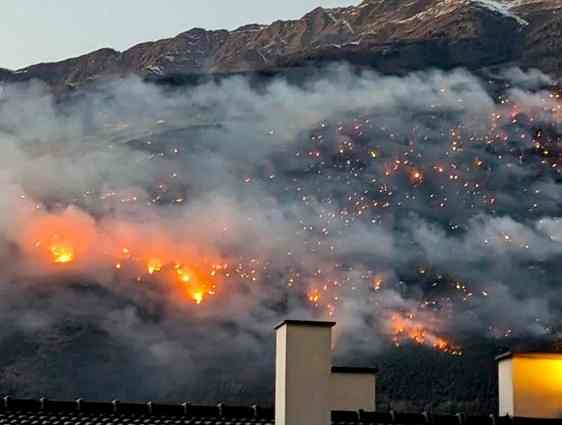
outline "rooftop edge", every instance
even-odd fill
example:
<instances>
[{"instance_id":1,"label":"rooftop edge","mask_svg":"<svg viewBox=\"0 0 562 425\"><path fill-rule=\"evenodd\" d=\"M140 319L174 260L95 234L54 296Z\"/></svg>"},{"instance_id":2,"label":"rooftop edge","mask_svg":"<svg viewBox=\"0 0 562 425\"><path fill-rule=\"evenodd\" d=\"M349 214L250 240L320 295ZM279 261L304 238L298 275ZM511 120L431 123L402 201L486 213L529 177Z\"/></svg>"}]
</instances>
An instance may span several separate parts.
<instances>
[{"instance_id":1,"label":"rooftop edge","mask_svg":"<svg viewBox=\"0 0 562 425\"><path fill-rule=\"evenodd\" d=\"M539 356L562 357L562 353L558 352L538 351L509 351L494 357L497 362L515 357L532 357Z\"/></svg>"},{"instance_id":2,"label":"rooftop edge","mask_svg":"<svg viewBox=\"0 0 562 425\"><path fill-rule=\"evenodd\" d=\"M332 373L353 374L369 374L376 375L380 370L376 367L352 367L338 366L334 366L330 369Z\"/></svg>"},{"instance_id":3,"label":"rooftop edge","mask_svg":"<svg viewBox=\"0 0 562 425\"><path fill-rule=\"evenodd\" d=\"M320 321L297 320L285 320L275 326L274 329L276 330L285 325L295 325L299 326L318 327L328 327L330 328L336 325L336 322Z\"/></svg>"}]
</instances>

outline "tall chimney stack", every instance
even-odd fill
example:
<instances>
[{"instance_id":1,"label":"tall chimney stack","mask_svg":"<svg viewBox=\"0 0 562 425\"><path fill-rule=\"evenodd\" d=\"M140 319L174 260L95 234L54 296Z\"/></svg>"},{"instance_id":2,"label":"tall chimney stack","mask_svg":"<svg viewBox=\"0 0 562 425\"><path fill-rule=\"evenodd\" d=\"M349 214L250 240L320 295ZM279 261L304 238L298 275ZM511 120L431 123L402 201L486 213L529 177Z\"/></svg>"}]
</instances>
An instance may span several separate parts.
<instances>
[{"instance_id":1,"label":"tall chimney stack","mask_svg":"<svg viewBox=\"0 0 562 425\"><path fill-rule=\"evenodd\" d=\"M332 329L335 322L298 321L288 320L276 326L276 382L275 421L276 425L331 425L331 410L375 410L375 368L332 368Z\"/></svg>"}]
</instances>

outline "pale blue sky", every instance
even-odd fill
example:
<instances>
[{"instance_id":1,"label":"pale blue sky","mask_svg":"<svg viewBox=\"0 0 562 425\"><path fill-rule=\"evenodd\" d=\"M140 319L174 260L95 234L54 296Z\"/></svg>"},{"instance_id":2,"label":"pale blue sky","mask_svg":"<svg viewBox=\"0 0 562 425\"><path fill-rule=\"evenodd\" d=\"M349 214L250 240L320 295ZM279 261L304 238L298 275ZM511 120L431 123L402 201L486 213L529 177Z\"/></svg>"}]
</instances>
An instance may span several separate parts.
<instances>
[{"instance_id":1,"label":"pale blue sky","mask_svg":"<svg viewBox=\"0 0 562 425\"><path fill-rule=\"evenodd\" d=\"M358 4L360 0L0 0L1 7L0 12L0 67L15 69L39 62L59 60L75 56L103 47L112 47L118 50L123 50L139 42L173 36L196 26L212 29L223 28L231 29L249 23L269 23L277 19L297 18L317 6L330 7Z\"/></svg>"}]
</instances>

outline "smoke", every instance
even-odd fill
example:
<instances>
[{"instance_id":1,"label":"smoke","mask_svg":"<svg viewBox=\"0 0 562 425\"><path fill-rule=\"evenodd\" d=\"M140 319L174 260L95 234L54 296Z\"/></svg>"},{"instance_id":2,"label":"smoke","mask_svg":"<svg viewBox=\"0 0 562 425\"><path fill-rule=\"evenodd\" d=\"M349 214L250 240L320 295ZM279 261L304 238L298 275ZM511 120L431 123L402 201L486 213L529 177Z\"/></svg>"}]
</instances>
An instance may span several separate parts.
<instances>
[{"instance_id":1,"label":"smoke","mask_svg":"<svg viewBox=\"0 0 562 425\"><path fill-rule=\"evenodd\" d=\"M238 76L197 86L172 89L129 79L101 83L88 93L80 93L60 101L39 83L5 86L0 101L0 208L1 318L12 326L0 331L0 345L8 347L16 339L41 348L39 358L27 351L4 356L3 386L23 394L27 385L62 397L179 399L186 398L267 401L271 394L272 326L286 317L335 319L338 323L338 357L370 360L375 352L412 340L451 353L461 352L463 339L473 336L554 335L558 328L561 240L559 190L560 97L542 89L550 80L536 72L506 71L502 76L511 86L498 95L494 87L465 71L415 73L398 79L334 66L323 77L293 85L280 78L258 84ZM73 367L55 380L51 375L70 360Z\"/></svg>"}]
</instances>

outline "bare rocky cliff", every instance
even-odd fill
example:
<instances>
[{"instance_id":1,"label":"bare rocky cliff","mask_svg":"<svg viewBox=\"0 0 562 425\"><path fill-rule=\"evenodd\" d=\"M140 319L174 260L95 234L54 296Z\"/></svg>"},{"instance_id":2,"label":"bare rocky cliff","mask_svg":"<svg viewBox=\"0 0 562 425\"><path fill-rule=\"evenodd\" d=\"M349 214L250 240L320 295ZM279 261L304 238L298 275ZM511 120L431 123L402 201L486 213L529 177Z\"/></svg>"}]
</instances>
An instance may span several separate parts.
<instances>
[{"instance_id":1,"label":"bare rocky cliff","mask_svg":"<svg viewBox=\"0 0 562 425\"><path fill-rule=\"evenodd\" d=\"M224 73L273 70L302 65L306 63L343 60L377 69L383 72L401 72L431 67L448 67L463 66L474 68L500 64L510 64L538 68L557 77L562 73L562 0L366 0L356 6L331 9L317 8L298 20L277 21L270 25L248 25L232 31L208 31L196 28L167 39L139 44L123 52L103 49L78 57L55 63L38 64L13 72L0 69L0 80L7 81L43 80L57 90L79 86L97 79L135 74L145 77L184 74Z\"/></svg>"}]
</instances>

